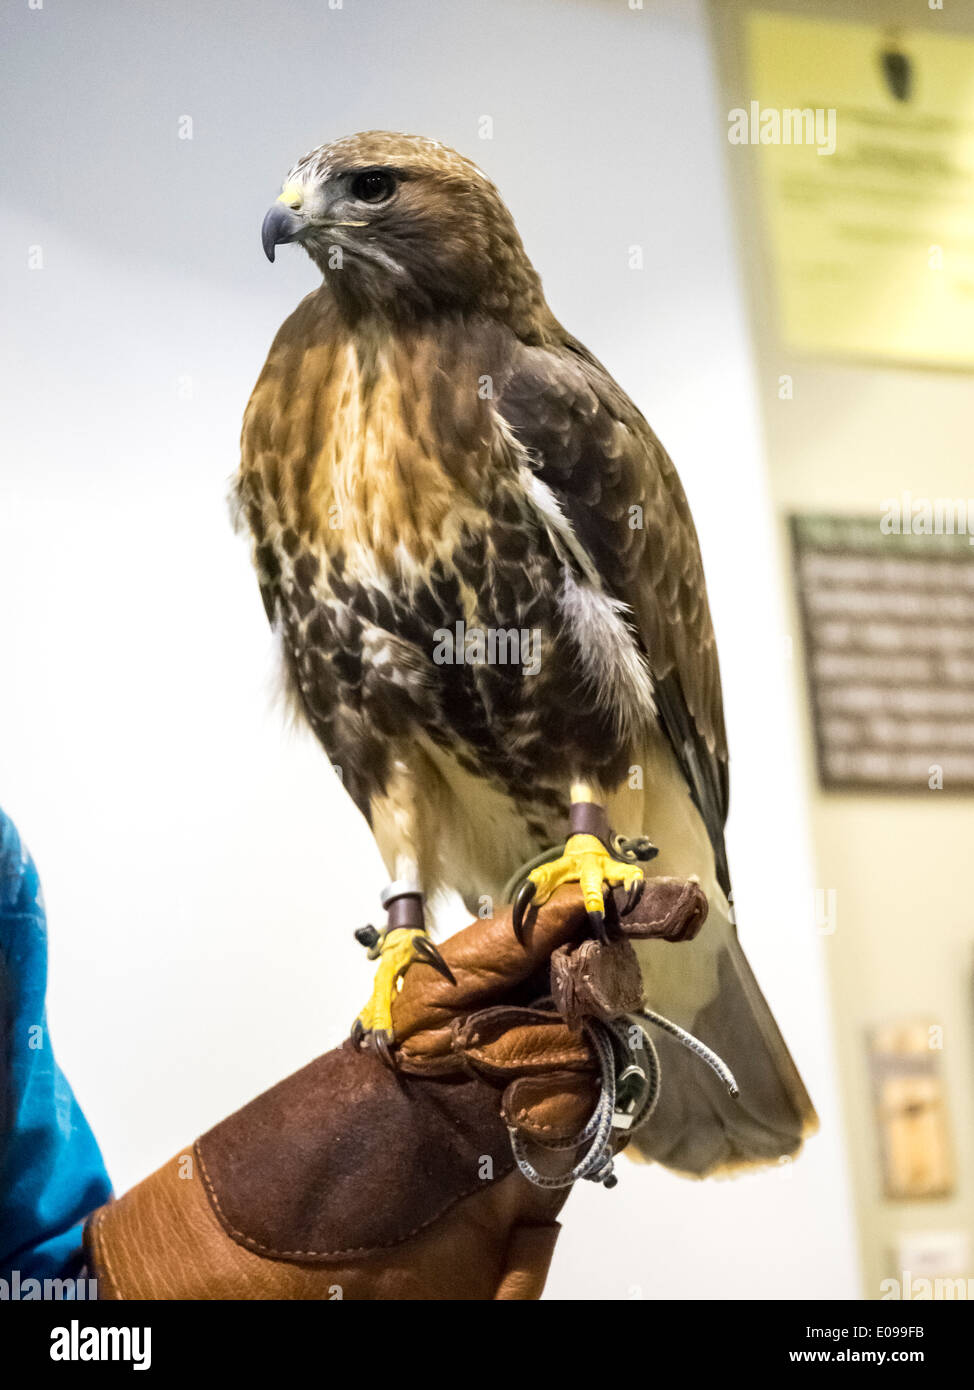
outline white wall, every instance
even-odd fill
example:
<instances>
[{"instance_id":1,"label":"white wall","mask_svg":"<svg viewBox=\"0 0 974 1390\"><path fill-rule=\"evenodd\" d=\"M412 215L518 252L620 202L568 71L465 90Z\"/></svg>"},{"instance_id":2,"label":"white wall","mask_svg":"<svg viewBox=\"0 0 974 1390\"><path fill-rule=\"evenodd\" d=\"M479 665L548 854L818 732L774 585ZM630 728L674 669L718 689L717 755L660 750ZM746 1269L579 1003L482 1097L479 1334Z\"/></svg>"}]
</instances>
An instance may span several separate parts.
<instances>
[{"instance_id":1,"label":"white wall","mask_svg":"<svg viewBox=\"0 0 974 1390\"><path fill-rule=\"evenodd\" d=\"M721 647L734 769L730 841L742 935L822 1114L823 1132L794 1167L730 1183L695 1185L628 1164L613 1194L586 1186L573 1197L548 1292L579 1298L854 1296L848 1201L783 640L783 627L744 324L734 264L703 15L698 3L590 4L532 0L263 5L251 0L228 7L104 0L79 12L56 6L10 12L2 250L8 312L1 380L7 385L0 522L0 801L20 824L44 875L53 935L50 1004L54 1042L100 1139L120 1191L217 1118L340 1038L369 990L370 970L350 931L374 914L383 873L365 828L311 742L285 733L270 696L273 661L245 544L230 533L224 502L243 407L274 329L315 277L298 251L266 264L257 241L260 218L292 159L322 139L380 126L435 135L475 156L512 205L557 314L605 361L648 414L679 463L698 519ZM477 139L480 116L494 117L494 139ZM643 246L644 270L627 268L631 245ZM27 269L32 245L43 247L44 269ZM193 140L177 139L182 115L193 118Z\"/></svg>"}]
</instances>

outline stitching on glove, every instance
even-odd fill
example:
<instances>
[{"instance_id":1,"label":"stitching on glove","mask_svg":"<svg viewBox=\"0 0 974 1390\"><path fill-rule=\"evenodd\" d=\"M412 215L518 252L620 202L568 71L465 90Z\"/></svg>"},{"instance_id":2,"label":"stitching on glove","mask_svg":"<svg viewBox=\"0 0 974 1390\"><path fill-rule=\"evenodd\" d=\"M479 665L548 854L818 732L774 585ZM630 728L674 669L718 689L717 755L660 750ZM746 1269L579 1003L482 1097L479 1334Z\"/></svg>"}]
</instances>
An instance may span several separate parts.
<instances>
[{"instance_id":1,"label":"stitching on glove","mask_svg":"<svg viewBox=\"0 0 974 1390\"><path fill-rule=\"evenodd\" d=\"M555 1064L564 1064L579 1070L592 1070L591 1058L587 1052L576 1050L553 1053L549 1051L526 1051L509 1053L510 1060L500 1061L494 1060L491 1053L481 1049L465 1048L464 1055L474 1060L482 1068L498 1075L503 1075L512 1070L522 1072L527 1068L533 1067L542 1072L548 1071Z\"/></svg>"},{"instance_id":2,"label":"stitching on glove","mask_svg":"<svg viewBox=\"0 0 974 1390\"><path fill-rule=\"evenodd\" d=\"M326 1251L316 1250L297 1251L281 1250L263 1244L234 1227L222 1207L207 1170L205 1161L197 1143L194 1147L202 1175L212 1203L226 1232L239 1243L257 1253L280 1259L316 1259L343 1258L370 1254L377 1250L393 1248L402 1244L441 1219L444 1214L459 1202L479 1191L484 1190L484 1179L458 1194L439 1211L417 1226L396 1239L367 1246L343 1250ZM504 1177L514 1171L516 1166L512 1156L510 1164L502 1166L500 1173L496 1171L492 1180L496 1182L499 1176Z\"/></svg>"},{"instance_id":3,"label":"stitching on glove","mask_svg":"<svg viewBox=\"0 0 974 1390\"><path fill-rule=\"evenodd\" d=\"M103 1267L107 1275L111 1288L111 1298L118 1301L121 1297L119 1286L106 1249L102 1227L107 1209L107 1206L97 1213L91 1227L95 1251L96 1267Z\"/></svg>"}]
</instances>

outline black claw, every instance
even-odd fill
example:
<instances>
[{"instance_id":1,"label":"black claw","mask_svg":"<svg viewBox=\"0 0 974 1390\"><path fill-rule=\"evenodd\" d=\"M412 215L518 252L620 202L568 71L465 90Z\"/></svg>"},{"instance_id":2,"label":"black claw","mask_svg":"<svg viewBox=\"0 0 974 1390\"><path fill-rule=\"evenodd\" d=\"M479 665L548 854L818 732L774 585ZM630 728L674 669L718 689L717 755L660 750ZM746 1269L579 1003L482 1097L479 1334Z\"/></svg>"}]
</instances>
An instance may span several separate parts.
<instances>
[{"instance_id":1,"label":"black claw","mask_svg":"<svg viewBox=\"0 0 974 1390\"><path fill-rule=\"evenodd\" d=\"M626 900L621 910L621 916L625 917L635 910L642 898L645 884L645 880L641 878L633 883L628 890Z\"/></svg>"},{"instance_id":2,"label":"black claw","mask_svg":"<svg viewBox=\"0 0 974 1390\"><path fill-rule=\"evenodd\" d=\"M437 947L426 937L416 937L413 943L413 948L416 955L421 961L429 965L437 971L453 985L457 984L456 978Z\"/></svg>"},{"instance_id":3,"label":"black claw","mask_svg":"<svg viewBox=\"0 0 974 1390\"><path fill-rule=\"evenodd\" d=\"M355 939L362 945L370 949L375 946L379 939L380 932L371 924L356 929L354 933Z\"/></svg>"},{"instance_id":4,"label":"black claw","mask_svg":"<svg viewBox=\"0 0 974 1390\"><path fill-rule=\"evenodd\" d=\"M603 910L605 914L604 932L607 939L617 939L623 934L620 919L620 912L616 902L614 892L609 889L607 884L603 886Z\"/></svg>"},{"instance_id":5,"label":"black claw","mask_svg":"<svg viewBox=\"0 0 974 1390\"><path fill-rule=\"evenodd\" d=\"M365 1030L360 1018L356 1018L351 1028L350 1039L356 1047L360 1046Z\"/></svg>"},{"instance_id":6,"label":"black claw","mask_svg":"<svg viewBox=\"0 0 974 1390\"><path fill-rule=\"evenodd\" d=\"M590 927L595 938L603 943L608 943L609 937L605 923L605 915L604 911L596 910L588 910L587 915Z\"/></svg>"},{"instance_id":7,"label":"black claw","mask_svg":"<svg viewBox=\"0 0 974 1390\"><path fill-rule=\"evenodd\" d=\"M524 945L523 925L525 912L536 895L536 885L531 879L526 879L521 885L515 898L512 911L512 927L519 944Z\"/></svg>"},{"instance_id":8,"label":"black claw","mask_svg":"<svg viewBox=\"0 0 974 1390\"><path fill-rule=\"evenodd\" d=\"M390 1044L395 1040L386 1030L374 1030L368 1035L374 1050L382 1062L391 1070L396 1071L396 1064L392 1053Z\"/></svg>"}]
</instances>

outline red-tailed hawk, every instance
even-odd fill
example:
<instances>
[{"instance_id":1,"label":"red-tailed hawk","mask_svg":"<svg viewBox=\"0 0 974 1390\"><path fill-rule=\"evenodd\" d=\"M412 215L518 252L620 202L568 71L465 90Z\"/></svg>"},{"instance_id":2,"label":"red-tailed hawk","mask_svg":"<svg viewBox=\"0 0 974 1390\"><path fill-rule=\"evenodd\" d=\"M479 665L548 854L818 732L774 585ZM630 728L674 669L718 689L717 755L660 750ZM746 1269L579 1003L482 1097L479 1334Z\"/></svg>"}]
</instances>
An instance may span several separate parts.
<instances>
[{"instance_id":1,"label":"red-tailed hawk","mask_svg":"<svg viewBox=\"0 0 974 1390\"><path fill-rule=\"evenodd\" d=\"M324 145L294 164L261 232L268 257L281 242L299 242L325 277L280 328L246 411L237 495L254 537L256 566L268 615L278 628L294 698L372 829L398 891L457 888L470 905L503 901L505 883L528 860L568 840L557 860L534 869L527 892L540 899L565 878L581 879L596 928L600 926L603 882L633 886L642 872L605 834L605 817L624 837L652 836L660 873L698 877L710 900L709 921L693 944L641 943L648 1000L721 1053L737 1075L742 1099L732 1102L719 1080L662 1036L664 1086L656 1117L638 1140L645 1154L697 1174L792 1153L815 1121L810 1101L736 939L722 832L727 812L727 754L717 656L695 530L675 468L643 417L602 366L553 316L507 209L492 184L472 162L430 139L372 131ZM381 978L359 1025L383 1039L394 978L415 953L430 953L408 912L378 944Z\"/></svg>"}]
</instances>

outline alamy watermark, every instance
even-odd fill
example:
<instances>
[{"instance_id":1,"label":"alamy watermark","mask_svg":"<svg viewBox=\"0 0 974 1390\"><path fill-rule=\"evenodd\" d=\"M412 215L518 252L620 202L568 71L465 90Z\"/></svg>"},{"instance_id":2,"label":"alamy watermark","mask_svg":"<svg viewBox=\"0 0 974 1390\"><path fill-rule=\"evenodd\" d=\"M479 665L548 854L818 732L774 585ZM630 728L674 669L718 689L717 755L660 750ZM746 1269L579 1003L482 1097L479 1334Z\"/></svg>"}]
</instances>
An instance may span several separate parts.
<instances>
[{"instance_id":1,"label":"alamy watermark","mask_svg":"<svg viewBox=\"0 0 974 1390\"><path fill-rule=\"evenodd\" d=\"M51 1332L50 1360L54 1361L91 1362L122 1361L131 1363L134 1371L148 1370L151 1366L151 1327L107 1326L83 1326L75 1318L66 1326L55 1326Z\"/></svg>"},{"instance_id":2,"label":"alamy watermark","mask_svg":"<svg viewBox=\"0 0 974 1390\"><path fill-rule=\"evenodd\" d=\"M734 108L728 112L728 139L731 144L744 145L804 145L816 147L819 155L829 156L835 153L837 136L837 116L835 108L762 108L758 101L752 99L747 108Z\"/></svg>"},{"instance_id":3,"label":"alamy watermark","mask_svg":"<svg viewBox=\"0 0 974 1390\"><path fill-rule=\"evenodd\" d=\"M19 1269L12 1269L9 1278L0 1278L0 1301L98 1301L97 1279L93 1278L48 1278L24 1277Z\"/></svg>"},{"instance_id":4,"label":"alamy watermark","mask_svg":"<svg viewBox=\"0 0 974 1390\"><path fill-rule=\"evenodd\" d=\"M901 1272L903 1278L888 1278L881 1281L879 1297L881 1301L969 1301L974 1299L974 1278L956 1277L916 1277L906 1270Z\"/></svg>"},{"instance_id":5,"label":"alamy watermark","mask_svg":"<svg viewBox=\"0 0 974 1390\"><path fill-rule=\"evenodd\" d=\"M885 499L880 502L880 530L883 534L910 535L967 535L974 545L974 499L913 497L911 492L905 491L898 497Z\"/></svg>"},{"instance_id":6,"label":"alamy watermark","mask_svg":"<svg viewBox=\"0 0 974 1390\"><path fill-rule=\"evenodd\" d=\"M441 628L434 632L433 662L437 664L478 665L521 665L525 675L537 675L541 664L541 633L539 629L469 628L461 620L456 622L453 629Z\"/></svg>"}]
</instances>

